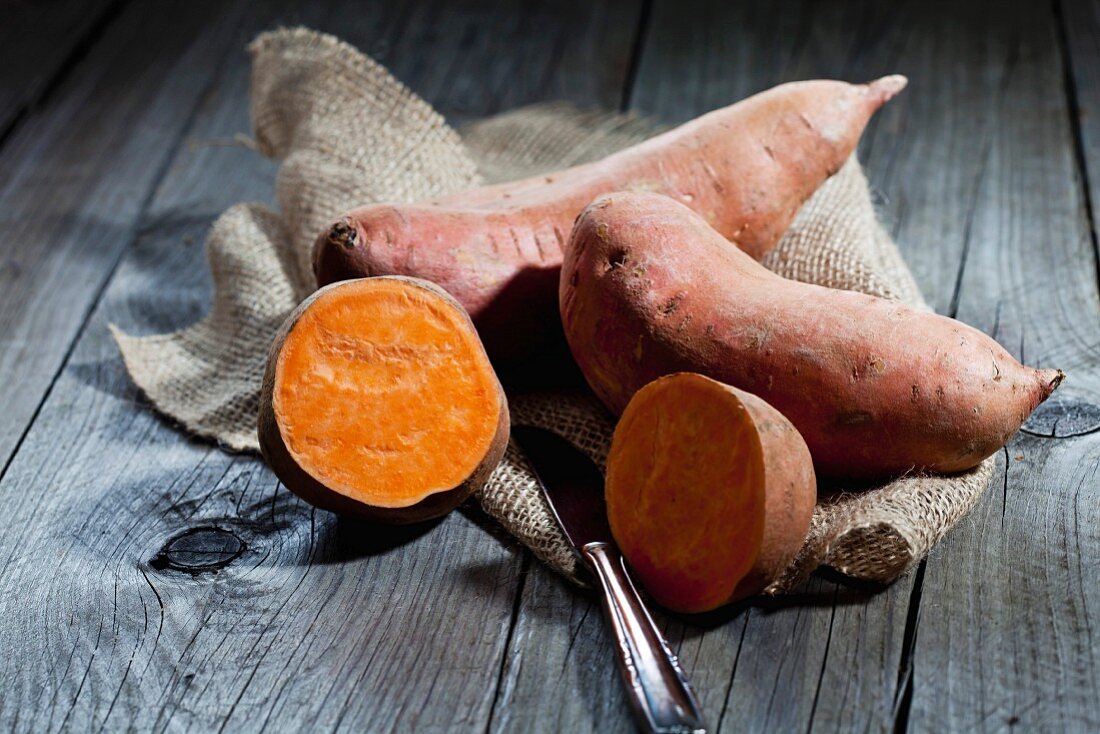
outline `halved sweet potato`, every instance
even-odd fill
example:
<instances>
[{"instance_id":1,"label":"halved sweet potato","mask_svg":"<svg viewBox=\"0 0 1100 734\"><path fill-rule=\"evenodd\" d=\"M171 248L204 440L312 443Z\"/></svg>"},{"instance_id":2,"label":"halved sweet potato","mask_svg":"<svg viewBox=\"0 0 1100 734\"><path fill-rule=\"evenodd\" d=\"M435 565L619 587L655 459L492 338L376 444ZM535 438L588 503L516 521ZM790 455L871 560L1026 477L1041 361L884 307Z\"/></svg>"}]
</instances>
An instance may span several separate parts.
<instances>
[{"instance_id":1,"label":"halved sweet potato","mask_svg":"<svg viewBox=\"0 0 1100 734\"><path fill-rule=\"evenodd\" d=\"M788 420L758 397L695 373L678 373L652 381L633 396L616 428L609 456L605 490L609 520L615 540L644 587L657 602L677 612L705 612L760 592L786 569L804 542L816 500L816 482L811 455L802 437Z\"/></svg>"},{"instance_id":2,"label":"halved sweet potato","mask_svg":"<svg viewBox=\"0 0 1100 734\"><path fill-rule=\"evenodd\" d=\"M300 305L284 324L272 345L263 385L259 421L259 438L264 457L287 488L318 507L392 523L418 522L445 514L482 486L503 455L510 432L506 398L467 313L452 297L433 283L405 277L380 277L347 281L321 289Z\"/></svg>"}]
</instances>

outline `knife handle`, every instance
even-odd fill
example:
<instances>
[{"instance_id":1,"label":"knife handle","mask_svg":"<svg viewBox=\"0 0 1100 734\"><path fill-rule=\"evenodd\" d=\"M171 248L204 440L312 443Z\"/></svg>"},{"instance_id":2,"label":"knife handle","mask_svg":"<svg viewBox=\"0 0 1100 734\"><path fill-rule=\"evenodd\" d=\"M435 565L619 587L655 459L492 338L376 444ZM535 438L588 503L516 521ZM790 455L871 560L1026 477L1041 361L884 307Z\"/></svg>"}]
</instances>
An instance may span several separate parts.
<instances>
[{"instance_id":1,"label":"knife handle","mask_svg":"<svg viewBox=\"0 0 1100 734\"><path fill-rule=\"evenodd\" d=\"M618 650L618 662L636 721L642 731L658 734L705 734L705 726L700 709L686 676L643 604L625 568L621 554L607 542L592 542L579 550L597 577L604 593L602 597L603 607L614 631Z\"/></svg>"}]
</instances>

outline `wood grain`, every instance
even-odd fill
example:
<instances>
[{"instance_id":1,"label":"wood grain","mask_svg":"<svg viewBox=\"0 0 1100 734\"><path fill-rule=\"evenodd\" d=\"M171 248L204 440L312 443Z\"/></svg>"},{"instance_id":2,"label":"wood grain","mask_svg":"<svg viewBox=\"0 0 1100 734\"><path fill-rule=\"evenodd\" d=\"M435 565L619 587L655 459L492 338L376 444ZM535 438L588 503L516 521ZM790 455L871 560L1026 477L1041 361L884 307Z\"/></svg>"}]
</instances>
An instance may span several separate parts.
<instances>
[{"instance_id":1,"label":"wood grain","mask_svg":"<svg viewBox=\"0 0 1100 734\"><path fill-rule=\"evenodd\" d=\"M1091 428L1100 405L1097 263L1090 213L1095 195L1098 16L1096 5L1008 3L994 13L962 3L821 3L697 8L657 1L650 10L635 76L630 72L639 4L536 3L505 12L489 3L287 3L126 7L0 150L0 406L1 497L0 542L0 728L22 731L67 729L631 731L599 605L458 513L433 526L384 531L311 510L283 490L261 463L190 440L152 414L127 379L104 325L114 320L130 331L160 332L197 319L209 300L201 242L208 224L229 203L272 199L273 166L232 140L247 128L245 41L260 27L301 23L328 30L368 49L456 121L551 97L634 109L674 122L788 79L825 75L858 80L896 71L910 75L911 88L877 115L860 149L887 221L933 306L985 329L1027 362L1067 369L1059 404L1045 410L1002 454L1000 483L933 554L924 570L875 595L815 577L793 598L736 607L709 619L658 618L693 679L715 730L1090 730L1099 728L1100 435Z\"/></svg>"},{"instance_id":2,"label":"wood grain","mask_svg":"<svg viewBox=\"0 0 1100 734\"><path fill-rule=\"evenodd\" d=\"M828 580L814 579L795 597L732 608L709 620L680 620L658 613L659 621L694 683L711 727L718 731L785 731L815 728L847 730L888 727L892 722L911 583L908 577L879 595L849 591ZM871 78L894 71L892 54L875 48L859 60L854 72L847 48L869 44L870 25L852 21L875 12L873 5L788 3L781 13L770 7L735 4L692 4L658 2L652 7L630 100L631 108L669 122L679 122L787 80L820 76ZM493 728L497 731L631 731L627 708L615 675L610 639L596 601L566 587L535 566L524 591Z\"/></svg>"},{"instance_id":3,"label":"wood grain","mask_svg":"<svg viewBox=\"0 0 1100 734\"><path fill-rule=\"evenodd\" d=\"M0 528L0 685L0 721L17 731L108 728L230 730L405 730L484 729L489 720L524 555L501 545L462 513L430 526L395 531L341 520L300 503L254 458L229 456L206 444L188 440L150 412L127 378L105 325L111 320L131 331L164 331L194 321L209 301L209 287L200 242L207 226L222 209L239 200L272 199L273 166L231 140L247 127L248 57L233 52L209 87L138 224L126 253L0 484L0 494L12 498ZM232 28L204 30L241 48L252 32L279 23L298 22L340 33L355 44L383 35L400 42L390 31L402 14L379 4L368 13L348 3L314 4L302 10L273 2L248 11ZM568 63L511 68L516 95L535 95ZM513 61L496 49L458 55L451 65L465 73ZM565 39L587 16L517 26ZM444 35L446 27L423 28L424 19L409 27L418 36ZM416 72L406 64L394 63L402 77L416 89ZM454 90L439 90L443 104ZM603 58L593 49L581 58Z\"/></svg>"},{"instance_id":4,"label":"wood grain","mask_svg":"<svg viewBox=\"0 0 1100 734\"><path fill-rule=\"evenodd\" d=\"M512 7L490 0L431 0L411 3L396 3L386 14L387 31L364 37L364 49L404 80L415 80L415 90L456 124L512 108L543 101L566 100L582 106L617 107L621 101L641 12L642 0L608 0L600 3L583 0L536 0Z\"/></svg>"},{"instance_id":5,"label":"wood grain","mask_svg":"<svg viewBox=\"0 0 1100 734\"><path fill-rule=\"evenodd\" d=\"M99 36L103 29L120 11L122 2L107 0L11 0L0 4L0 27L4 34L4 42L0 47L0 140L53 87L81 61L87 46Z\"/></svg>"},{"instance_id":6,"label":"wood grain","mask_svg":"<svg viewBox=\"0 0 1100 734\"><path fill-rule=\"evenodd\" d=\"M123 250L136 234L139 216L228 48L241 11L241 3L196 2L159 5L136 3L109 26L101 40L44 106L28 116L0 150L0 239L8 245L0 257L0 353L0 405L4 405L4 419L0 423L0 468L7 464Z\"/></svg>"},{"instance_id":7,"label":"wood grain","mask_svg":"<svg viewBox=\"0 0 1100 734\"><path fill-rule=\"evenodd\" d=\"M1001 482L984 499L971 519L941 545L928 561L913 655L913 699L909 722L915 730L998 730L1019 725L1021 730L1084 731L1100 728L1100 645L1095 632L1100 621L1100 534L1096 525L1100 496L1100 433L1053 439L1020 435L1001 453ZM984 134L982 168L973 194L966 262L959 282L958 317L989 332L1027 364L1062 367L1069 374L1060 395L1088 405L1100 405L1100 327L1096 253L1087 215L1087 193L1075 153L1074 128L1056 19L1039 6L1020 2L982 23L984 37L998 40L1002 56L999 93L982 104L996 122ZM1077 96L1096 95L1095 87L1085 86ZM1084 56L1082 65L1096 64L1096 58Z\"/></svg>"},{"instance_id":8,"label":"wood grain","mask_svg":"<svg viewBox=\"0 0 1100 734\"><path fill-rule=\"evenodd\" d=\"M880 113L867 132L860 154L882 200L883 213L932 305L984 328L1010 347L1019 346L1005 319L1009 311L1033 313L1035 330L1051 313L1040 306L1059 282L1056 310L1064 323L1043 341L1079 371L1095 360L1095 263L1081 228L1082 202L1072 166L1072 146L1058 56L1042 49L1050 35L1026 45L1035 28L1049 32L1053 17L1046 8L1010 4L993 24L986 9L951 3L807 5L734 9L698 8L695 14L656 3L631 102L665 120L681 120L784 80L823 76L861 80L896 71L909 75L912 87ZM912 575L870 599L815 578L806 588L806 597L762 608L734 609L714 628L663 618L663 624L697 686L712 725L720 730L875 729L953 730L1052 720L1077 729L1091 725L1097 671L1090 629L1094 629L1095 580L1096 535L1087 522L1096 513L1064 498L1080 496L1095 474L1096 450L1083 442L1075 451L1063 446L1060 470L1026 474L1018 463L1008 478L1009 495L1028 499L1013 515L1020 537L998 535L989 527L988 504L998 502L1004 488L991 489L981 512L949 536L948 542L969 546L969 565L935 554L926 571L931 587L957 599L989 548L966 539L979 535L1000 544L999 561L983 570L983 594L1003 599L983 606L981 619L961 604L949 615L937 590L930 601ZM501 694L511 699L512 723L529 729L548 716L552 728L623 729L621 696L618 717L605 700L575 694L598 685L612 653L598 627L598 608L582 596L562 609L560 584L540 582L537 568L525 590L513 645L518 648ZM1061 658L1068 669L1045 687L1033 666L1008 675L1015 656L976 647L980 640L1031 627L1044 604L1066 621L1045 622L1048 667ZM1063 249L1042 259L1061 264L1055 274L1039 268L1005 268L1000 249L1007 238L1029 246L1034 261L1038 243L1060 242ZM1072 703L1057 716L1037 709L983 720L983 703L1029 698ZM1046 509L1050 530L1026 517L1045 487L1059 488ZM1036 576L1033 602L1021 599L1011 564L1021 564ZM541 667L525 661L546 656L561 670L549 692ZM1005 682L997 687L977 676L968 658L980 659ZM999 310L968 310L970 292L977 299L999 292ZM1073 404L1087 420L1092 391L1088 376ZM542 616L552 609L571 620L568 628L550 629ZM1052 357L1029 350L1028 363L1050 364ZM1021 561L1013 547L1028 547L1034 562ZM1047 121L1010 134L1012 122L1030 123ZM1050 554L1038 550L1061 535ZM1021 67L1031 76L1020 83Z\"/></svg>"},{"instance_id":9,"label":"wood grain","mask_svg":"<svg viewBox=\"0 0 1100 734\"><path fill-rule=\"evenodd\" d=\"M396 728L443 729L455 719L455 710L432 704L440 690L472 721L486 718L509 616L516 560L458 514L441 525L396 531L342 521L303 505L282 489L257 459L227 456L213 447L188 441L147 410L130 385L105 328L106 321L161 330L186 323L208 296L200 240L211 219L231 202L270 195L272 168L245 148L210 144L247 128L247 57L237 53L187 135L194 144L182 147L145 217L145 232L124 261L0 488L21 499L5 523L3 547L6 618L1 646L8 685L0 720L17 720L20 729L119 727L154 729L362 728L380 719ZM219 528L241 541L243 552L218 570L187 573L156 561L173 538L196 528ZM47 583L42 583L42 558L48 559ZM271 17L235 39L242 42Z\"/></svg>"}]
</instances>

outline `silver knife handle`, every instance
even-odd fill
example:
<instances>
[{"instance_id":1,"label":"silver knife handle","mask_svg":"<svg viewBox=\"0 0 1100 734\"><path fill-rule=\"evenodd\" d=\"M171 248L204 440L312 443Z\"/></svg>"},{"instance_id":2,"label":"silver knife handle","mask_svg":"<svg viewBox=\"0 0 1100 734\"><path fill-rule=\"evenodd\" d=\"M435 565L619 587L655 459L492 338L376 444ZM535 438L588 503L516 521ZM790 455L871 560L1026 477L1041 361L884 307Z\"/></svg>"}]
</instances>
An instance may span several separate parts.
<instances>
[{"instance_id":1,"label":"silver knife handle","mask_svg":"<svg viewBox=\"0 0 1100 734\"><path fill-rule=\"evenodd\" d=\"M703 734L706 730L700 709L686 677L663 637L654 624L626 571L621 554L609 543L593 542L583 546L580 551L595 572L603 591L603 607L614 631L618 650L618 661L636 721L642 731L658 734Z\"/></svg>"}]
</instances>

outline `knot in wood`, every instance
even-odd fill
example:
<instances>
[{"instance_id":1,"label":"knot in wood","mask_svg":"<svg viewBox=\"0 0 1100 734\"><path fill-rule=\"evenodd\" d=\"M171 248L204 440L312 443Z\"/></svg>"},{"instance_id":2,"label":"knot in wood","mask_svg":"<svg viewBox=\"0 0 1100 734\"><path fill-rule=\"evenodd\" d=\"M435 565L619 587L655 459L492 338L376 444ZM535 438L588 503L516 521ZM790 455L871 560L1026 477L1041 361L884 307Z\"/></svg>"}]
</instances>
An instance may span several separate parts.
<instances>
[{"instance_id":1,"label":"knot in wood","mask_svg":"<svg viewBox=\"0 0 1100 734\"><path fill-rule=\"evenodd\" d=\"M218 571L242 555L246 548L245 543L233 531L213 526L203 526L189 529L168 540L157 555L150 562L150 567L159 570L174 570L192 574Z\"/></svg>"},{"instance_id":2,"label":"knot in wood","mask_svg":"<svg viewBox=\"0 0 1100 734\"><path fill-rule=\"evenodd\" d=\"M1050 438L1063 438L1083 435L1100 429L1100 407L1082 399L1056 394L1040 405L1031 415L1022 427L1022 431L1032 435Z\"/></svg>"}]
</instances>

